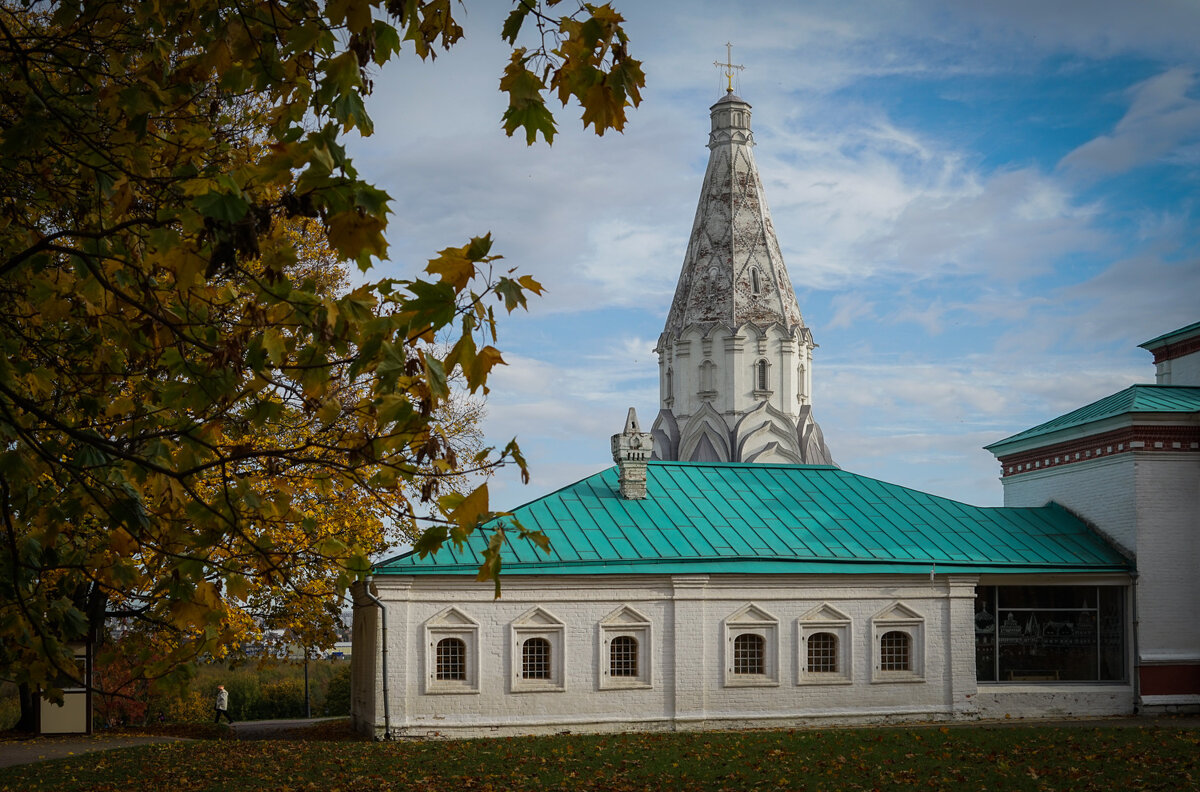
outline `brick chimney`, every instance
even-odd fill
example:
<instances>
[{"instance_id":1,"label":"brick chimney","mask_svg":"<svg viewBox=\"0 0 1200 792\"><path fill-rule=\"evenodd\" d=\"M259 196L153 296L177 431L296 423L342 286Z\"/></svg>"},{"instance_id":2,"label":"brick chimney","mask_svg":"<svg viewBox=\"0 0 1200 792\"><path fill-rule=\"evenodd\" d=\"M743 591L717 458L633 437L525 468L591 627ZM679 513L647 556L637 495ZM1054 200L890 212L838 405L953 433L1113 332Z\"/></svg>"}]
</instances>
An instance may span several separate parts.
<instances>
[{"instance_id":1,"label":"brick chimney","mask_svg":"<svg viewBox=\"0 0 1200 792\"><path fill-rule=\"evenodd\" d=\"M626 499L645 499L647 495L646 485L647 465L653 451L652 434L641 432L635 409L630 407L623 432L612 436L611 445L614 460L618 467L618 477L620 496Z\"/></svg>"}]
</instances>

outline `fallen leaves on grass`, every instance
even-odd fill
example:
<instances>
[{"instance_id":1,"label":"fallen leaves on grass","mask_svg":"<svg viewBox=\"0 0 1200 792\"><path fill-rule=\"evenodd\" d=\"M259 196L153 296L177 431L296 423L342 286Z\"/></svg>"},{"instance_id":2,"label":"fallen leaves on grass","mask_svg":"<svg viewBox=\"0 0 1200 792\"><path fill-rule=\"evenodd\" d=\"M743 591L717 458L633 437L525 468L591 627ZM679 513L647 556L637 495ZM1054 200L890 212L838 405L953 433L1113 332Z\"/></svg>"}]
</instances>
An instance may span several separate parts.
<instances>
[{"instance_id":1,"label":"fallen leaves on grass","mask_svg":"<svg viewBox=\"0 0 1200 792\"><path fill-rule=\"evenodd\" d=\"M1117 788L1128 790L1196 788L1200 772L1200 731L1164 728L1059 729L1051 728L912 728L823 731L766 731L506 738L446 741L328 742L343 724L320 725L328 739L224 743L208 741L147 746L0 771L0 791L112 792L127 789L170 789L174 792L211 792L252 789L389 791L394 790L512 790L526 792L567 789L624 792L635 790L741 790L750 789L866 790L914 787L937 790L988 789L1021 790L1070 789L1074 792Z\"/></svg>"}]
</instances>

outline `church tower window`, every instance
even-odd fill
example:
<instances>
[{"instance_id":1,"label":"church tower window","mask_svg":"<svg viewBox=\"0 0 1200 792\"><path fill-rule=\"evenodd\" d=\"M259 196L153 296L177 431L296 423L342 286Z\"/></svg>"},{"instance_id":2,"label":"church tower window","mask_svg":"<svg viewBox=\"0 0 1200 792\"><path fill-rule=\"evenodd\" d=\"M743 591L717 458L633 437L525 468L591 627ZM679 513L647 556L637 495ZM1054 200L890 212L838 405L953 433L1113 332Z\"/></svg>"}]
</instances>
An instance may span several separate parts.
<instances>
[{"instance_id":1,"label":"church tower window","mask_svg":"<svg viewBox=\"0 0 1200 792\"><path fill-rule=\"evenodd\" d=\"M759 271L756 267L752 267L750 271L751 291L753 295L759 295L762 291Z\"/></svg>"},{"instance_id":2,"label":"church tower window","mask_svg":"<svg viewBox=\"0 0 1200 792\"><path fill-rule=\"evenodd\" d=\"M761 392L765 392L770 390L769 363L764 359L760 359L755 364L755 390Z\"/></svg>"},{"instance_id":3,"label":"church tower window","mask_svg":"<svg viewBox=\"0 0 1200 792\"><path fill-rule=\"evenodd\" d=\"M705 360L700 367L700 391L705 394L711 394L715 393L715 364L710 360Z\"/></svg>"}]
</instances>

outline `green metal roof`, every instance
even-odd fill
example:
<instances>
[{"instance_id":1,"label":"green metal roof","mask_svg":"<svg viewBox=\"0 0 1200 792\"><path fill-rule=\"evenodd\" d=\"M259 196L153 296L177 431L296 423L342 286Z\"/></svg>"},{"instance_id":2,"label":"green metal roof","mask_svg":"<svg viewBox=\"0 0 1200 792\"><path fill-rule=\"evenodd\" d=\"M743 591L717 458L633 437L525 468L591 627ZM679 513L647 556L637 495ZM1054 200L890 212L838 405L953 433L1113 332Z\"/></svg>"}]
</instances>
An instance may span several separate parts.
<instances>
[{"instance_id":1,"label":"green metal roof","mask_svg":"<svg viewBox=\"0 0 1200 792\"><path fill-rule=\"evenodd\" d=\"M625 500L618 495L616 468L610 468L513 510L524 526L544 531L552 543L549 555L511 533L502 555L503 574L559 575L582 574L782 573L841 574L894 573L974 573L1068 572L1129 570L1129 562L1081 521L1056 504L1038 508L976 507L851 473L832 466L658 462L649 463L646 500ZM475 574L486 539L476 532L461 551L448 544L437 553L423 558L411 552L380 563L373 571L379 575Z\"/></svg>"},{"instance_id":2,"label":"green metal roof","mask_svg":"<svg viewBox=\"0 0 1200 792\"><path fill-rule=\"evenodd\" d=\"M1178 339L1195 335L1200 332L1200 322L1198 322L1156 337L1139 345L1139 348L1150 350L1166 344Z\"/></svg>"},{"instance_id":3,"label":"green metal roof","mask_svg":"<svg viewBox=\"0 0 1200 792\"><path fill-rule=\"evenodd\" d=\"M1018 441L1052 433L1067 428L1079 426L1122 415L1140 413L1200 413L1200 387L1159 385L1134 385L1126 389L1022 432L986 446L989 451Z\"/></svg>"}]
</instances>

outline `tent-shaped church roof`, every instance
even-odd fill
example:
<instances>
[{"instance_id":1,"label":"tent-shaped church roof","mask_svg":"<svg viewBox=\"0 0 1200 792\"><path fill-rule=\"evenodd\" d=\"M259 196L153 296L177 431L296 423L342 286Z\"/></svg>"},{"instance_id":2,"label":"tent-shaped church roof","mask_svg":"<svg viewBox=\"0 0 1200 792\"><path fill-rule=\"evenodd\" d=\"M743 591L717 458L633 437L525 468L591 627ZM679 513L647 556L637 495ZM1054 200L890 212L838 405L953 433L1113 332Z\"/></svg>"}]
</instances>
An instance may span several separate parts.
<instances>
[{"instance_id":1,"label":"tent-shaped church roof","mask_svg":"<svg viewBox=\"0 0 1200 792\"><path fill-rule=\"evenodd\" d=\"M1082 521L1055 503L1039 508L977 507L851 473L833 466L654 462L648 465L646 499L625 499L619 495L617 468L610 468L515 509L512 514L526 528L543 531L552 542L549 554L511 533L502 554L503 575L750 573L855 574L884 573L1003 573L1128 571L1133 564ZM476 531L460 550L448 543L437 553L423 557L412 551L376 565L376 575L475 574L489 535ZM511 516L489 524L512 522Z\"/></svg>"}]
</instances>

